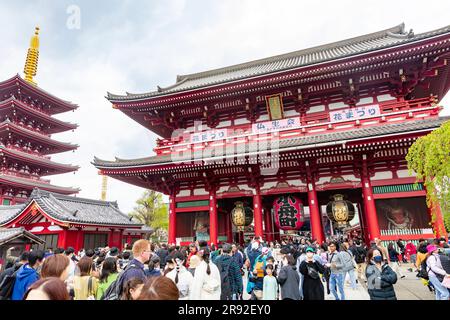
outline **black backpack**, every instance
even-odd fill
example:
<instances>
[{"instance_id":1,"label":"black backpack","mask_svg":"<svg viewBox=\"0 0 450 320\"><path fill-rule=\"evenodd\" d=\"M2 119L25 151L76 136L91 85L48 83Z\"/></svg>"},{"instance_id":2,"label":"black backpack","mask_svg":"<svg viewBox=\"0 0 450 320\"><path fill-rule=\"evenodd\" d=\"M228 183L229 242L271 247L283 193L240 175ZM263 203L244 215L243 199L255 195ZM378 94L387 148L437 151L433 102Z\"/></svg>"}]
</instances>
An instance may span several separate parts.
<instances>
[{"instance_id":1,"label":"black backpack","mask_svg":"<svg viewBox=\"0 0 450 320\"><path fill-rule=\"evenodd\" d=\"M16 280L16 276L18 271L17 269L14 273L5 276L0 284L0 300L10 300L12 295L15 282Z\"/></svg>"},{"instance_id":2,"label":"black backpack","mask_svg":"<svg viewBox=\"0 0 450 320\"><path fill-rule=\"evenodd\" d=\"M426 259L421 263L421 267L416 276L417 277L427 280L429 280L429 278L427 268Z\"/></svg>"},{"instance_id":3,"label":"black backpack","mask_svg":"<svg viewBox=\"0 0 450 320\"><path fill-rule=\"evenodd\" d=\"M120 272L116 280L112 282L110 286L105 291L100 299L101 300L120 300L122 295L124 283L123 284L124 279L124 276L127 271L132 268L138 268L137 266L133 264L129 264L122 272Z\"/></svg>"},{"instance_id":4,"label":"black backpack","mask_svg":"<svg viewBox=\"0 0 450 320\"><path fill-rule=\"evenodd\" d=\"M356 248L355 261L357 263L364 263L366 259L366 257L365 250L363 248L359 247Z\"/></svg>"},{"instance_id":5,"label":"black backpack","mask_svg":"<svg viewBox=\"0 0 450 320\"><path fill-rule=\"evenodd\" d=\"M221 281L221 300L231 300L232 298L233 293L231 287L230 279L229 274L229 270L233 261L229 261L231 262L227 264L229 265L224 265L224 261L220 261L220 263L218 263L218 268L220 273Z\"/></svg>"}]
</instances>

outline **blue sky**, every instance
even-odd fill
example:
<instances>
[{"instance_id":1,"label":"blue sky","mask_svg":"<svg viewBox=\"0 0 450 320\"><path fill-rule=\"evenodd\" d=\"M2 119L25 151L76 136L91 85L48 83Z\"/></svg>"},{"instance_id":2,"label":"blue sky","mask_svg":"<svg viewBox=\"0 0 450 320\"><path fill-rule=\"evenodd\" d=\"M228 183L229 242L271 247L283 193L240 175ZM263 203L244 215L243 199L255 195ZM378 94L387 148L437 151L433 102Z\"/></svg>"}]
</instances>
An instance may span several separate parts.
<instances>
[{"instance_id":1,"label":"blue sky","mask_svg":"<svg viewBox=\"0 0 450 320\"><path fill-rule=\"evenodd\" d=\"M449 24L450 1L425 2L421 1L285 1L248 0L206 1L199 0L133 1L79 1L21 0L0 2L0 43L0 80L7 79L17 73L23 74L23 68L30 37L36 25L41 28L41 41L38 73L35 79L40 87L64 99L77 103L80 107L76 112L59 115L60 119L77 123L81 126L76 131L54 135L57 140L79 143L80 147L77 151L53 156L53 160L81 165L81 169L76 173L51 177L52 183L67 186L76 186L82 189L80 197L100 198L101 178L90 163L95 155L103 159L143 157L152 154L156 136L112 107L104 97L107 91L115 93L154 91L157 85L166 86L174 83L176 75L197 72L284 53L381 30L405 22L407 30L412 29L417 33L439 28ZM135 201L144 190L109 178L108 199L118 201L121 209L126 212L132 210ZM73 15L73 8L80 13L79 28L70 28ZM446 107L442 114L450 114L450 99L448 94L441 103Z\"/></svg>"}]
</instances>

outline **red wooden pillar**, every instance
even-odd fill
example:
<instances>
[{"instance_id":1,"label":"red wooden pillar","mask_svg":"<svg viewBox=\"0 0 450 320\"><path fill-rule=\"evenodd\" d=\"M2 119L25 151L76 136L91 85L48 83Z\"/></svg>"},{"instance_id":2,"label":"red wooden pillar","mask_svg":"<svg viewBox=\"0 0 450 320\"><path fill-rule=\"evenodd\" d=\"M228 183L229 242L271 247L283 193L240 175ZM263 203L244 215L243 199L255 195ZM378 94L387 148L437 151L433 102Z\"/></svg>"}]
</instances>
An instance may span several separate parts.
<instances>
[{"instance_id":1,"label":"red wooden pillar","mask_svg":"<svg viewBox=\"0 0 450 320\"><path fill-rule=\"evenodd\" d=\"M67 229L65 228L60 232L58 238L58 247L62 248L67 249L66 246L67 233Z\"/></svg>"},{"instance_id":2,"label":"red wooden pillar","mask_svg":"<svg viewBox=\"0 0 450 320\"><path fill-rule=\"evenodd\" d=\"M253 197L254 216L255 236L258 237L262 237L263 235L263 226L262 219L263 221L262 212L262 203L261 199L260 188L258 184L255 189L256 193Z\"/></svg>"},{"instance_id":3,"label":"red wooden pillar","mask_svg":"<svg viewBox=\"0 0 450 320\"><path fill-rule=\"evenodd\" d=\"M366 224L368 228L369 236L369 240L372 241L376 238L380 238L380 231L376 209L375 205L375 201L373 197L373 193L368 171L367 162L367 157L364 153L363 157L362 168L361 180L362 188L362 193L364 205L364 211Z\"/></svg>"},{"instance_id":4,"label":"red wooden pillar","mask_svg":"<svg viewBox=\"0 0 450 320\"><path fill-rule=\"evenodd\" d=\"M437 238L444 237L447 243L448 239L448 235L445 226L441 209L439 203L435 203L431 209L431 211L434 216L434 223L433 227Z\"/></svg>"},{"instance_id":5,"label":"red wooden pillar","mask_svg":"<svg viewBox=\"0 0 450 320\"><path fill-rule=\"evenodd\" d=\"M317 241L320 244L325 241L324 230L322 224L322 217L317 196L317 193L315 187L315 183L311 173L308 160L306 163L308 190L308 202L310 217L311 231L312 235L312 239Z\"/></svg>"},{"instance_id":6,"label":"red wooden pillar","mask_svg":"<svg viewBox=\"0 0 450 320\"><path fill-rule=\"evenodd\" d=\"M273 238L273 234L271 214L270 208L266 208L268 207L264 208L264 221L266 238L268 242L270 242L274 240Z\"/></svg>"},{"instance_id":7,"label":"red wooden pillar","mask_svg":"<svg viewBox=\"0 0 450 320\"><path fill-rule=\"evenodd\" d=\"M169 233L168 240L169 244L173 245L176 244L176 203L175 194L174 192L171 196L170 194L169 203Z\"/></svg>"},{"instance_id":8,"label":"red wooden pillar","mask_svg":"<svg viewBox=\"0 0 450 320\"><path fill-rule=\"evenodd\" d=\"M83 235L82 228L77 228L77 230L76 245L75 250L78 251L82 249L84 244L83 245L83 240L82 233Z\"/></svg>"},{"instance_id":9,"label":"red wooden pillar","mask_svg":"<svg viewBox=\"0 0 450 320\"><path fill-rule=\"evenodd\" d=\"M212 186L209 193L210 209L210 243L216 245L217 247L218 241L218 222L217 207L216 190L214 186Z\"/></svg>"}]
</instances>

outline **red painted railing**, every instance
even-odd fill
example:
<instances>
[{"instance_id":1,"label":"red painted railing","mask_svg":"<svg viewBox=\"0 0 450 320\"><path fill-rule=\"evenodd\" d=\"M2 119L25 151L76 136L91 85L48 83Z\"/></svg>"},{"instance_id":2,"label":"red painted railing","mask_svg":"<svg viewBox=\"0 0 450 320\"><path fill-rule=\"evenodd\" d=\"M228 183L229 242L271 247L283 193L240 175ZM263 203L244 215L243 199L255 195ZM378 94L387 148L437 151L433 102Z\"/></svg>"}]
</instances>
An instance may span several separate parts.
<instances>
[{"instance_id":1,"label":"red painted railing","mask_svg":"<svg viewBox=\"0 0 450 320\"><path fill-rule=\"evenodd\" d=\"M433 116L438 114L440 107L434 105L435 101L434 97L429 97L406 101L390 101L379 104L381 114L373 117L357 120L342 121L337 123L330 123L328 114L323 114L317 119L317 123L310 123L300 128L284 130L278 132L254 134L252 131L252 124L248 124L232 127L234 128L219 128L229 130L227 138L220 140L192 143L188 141L183 141L183 137L178 137L174 139L157 139L157 147L153 150L158 154L168 154L175 151L181 151L192 148L193 150L206 148L212 144L220 144L247 143L265 140L291 138L322 133L333 132L345 130L351 130L352 127L358 128L368 125L375 125L385 123L403 121L410 119L422 119ZM312 118L306 118L306 122L312 122ZM190 133L185 136L188 139ZM326 115L326 119L322 119Z\"/></svg>"}]
</instances>

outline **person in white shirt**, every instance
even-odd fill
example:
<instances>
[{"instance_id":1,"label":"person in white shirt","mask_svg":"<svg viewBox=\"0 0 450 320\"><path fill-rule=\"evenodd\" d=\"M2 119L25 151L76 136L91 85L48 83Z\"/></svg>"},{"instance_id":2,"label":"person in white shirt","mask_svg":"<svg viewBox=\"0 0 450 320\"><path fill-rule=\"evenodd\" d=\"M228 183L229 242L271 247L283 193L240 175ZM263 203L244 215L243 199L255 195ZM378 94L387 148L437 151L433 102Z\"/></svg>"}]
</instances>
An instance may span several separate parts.
<instances>
[{"instance_id":1,"label":"person in white shirt","mask_svg":"<svg viewBox=\"0 0 450 320\"><path fill-rule=\"evenodd\" d=\"M221 292L221 280L220 273L216 265L209 261L210 252L208 248L204 248L197 253L201 260L200 264L196 268L195 270L193 282L190 293L189 300L220 300Z\"/></svg>"},{"instance_id":2,"label":"person in white shirt","mask_svg":"<svg viewBox=\"0 0 450 320\"><path fill-rule=\"evenodd\" d=\"M186 259L181 252L177 252L168 258L175 264L175 268L171 271L166 274L166 277L170 278L176 285L179 291L179 300L189 300L189 297L194 277L192 275L184 266L184 263Z\"/></svg>"}]
</instances>

